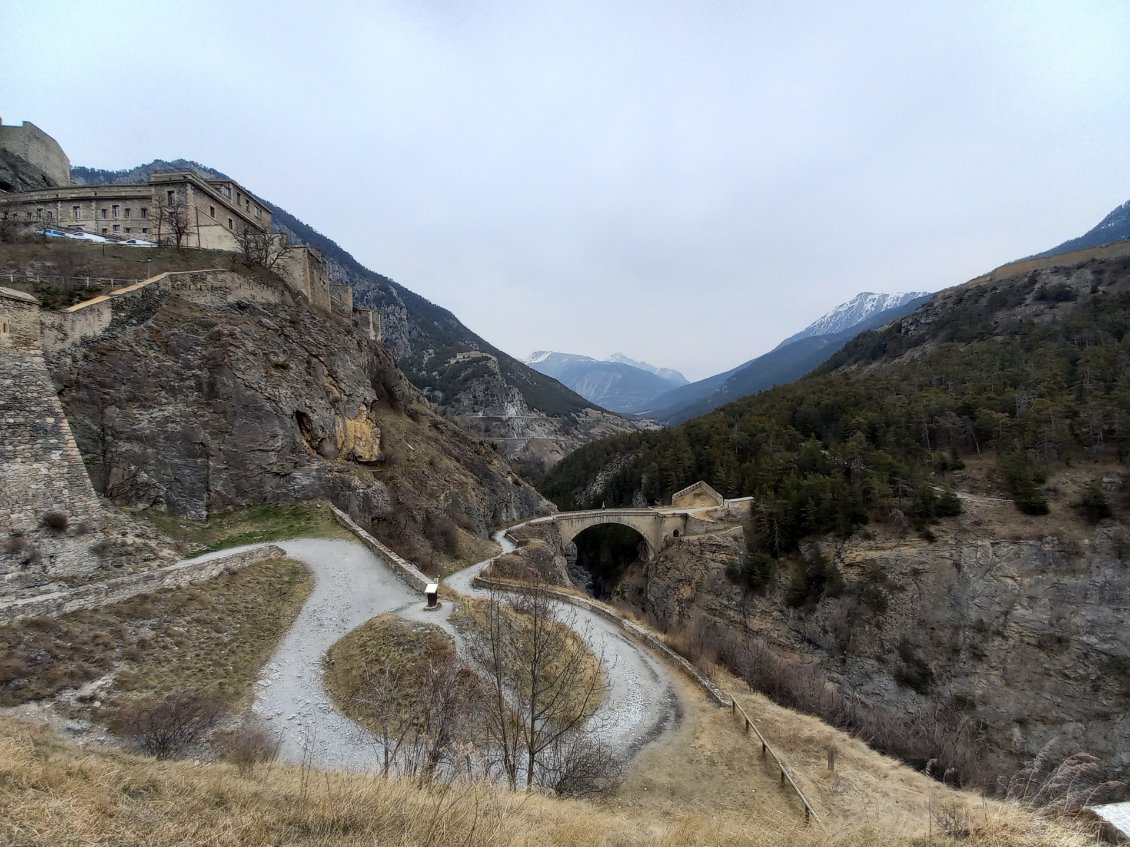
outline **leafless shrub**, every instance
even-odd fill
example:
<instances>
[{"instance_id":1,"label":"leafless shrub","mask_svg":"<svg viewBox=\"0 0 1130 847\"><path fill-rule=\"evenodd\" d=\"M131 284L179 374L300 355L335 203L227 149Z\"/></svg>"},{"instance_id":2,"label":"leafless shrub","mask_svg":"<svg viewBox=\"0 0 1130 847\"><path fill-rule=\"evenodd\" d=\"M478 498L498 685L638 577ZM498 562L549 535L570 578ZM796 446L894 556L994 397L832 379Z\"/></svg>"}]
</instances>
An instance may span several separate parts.
<instances>
[{"instance_id":1,"label":"leafless shrub","mask_svg":"<svg viewBox=\"0 0 1130 847\"><path fill-rule=\"evenodd\" d=\"M424 535L433 548L449 555L455 554L458 550L459 533L457 525L447 514L436 512L428 512L425 517L424 526Z\"/></svg>"},{"instance_id":2,"label":"leafless shrub","mask_svg":"<svg viewBox=\"0 0 1130 847\"><path fill-rule=\"evenodd\" d=\"M13 533L5 540L4 547L4 551L11 554L20 552L28 546L28 541L26 537L23 533Z\"/></svg>"},{"instance_id":3,"label":"leafless shrub","mask_svg":"<svg viewBox=\"0 0 1130 847\"><path fill-rule=\"evenodd\" d=\"M175 692L159 699L135 700L118 708L111 721L112 728L120 735L135 744L142 751L159 759L172 758L213 729L223 715L223 707L214 700L192 692Z\"/></svg>"},{"instance_id":4,"label":"leafless shrub","mask_svg":"<svg viewBox=\"0 0 1130 847\"><path fill-rule=\"evenodd\" d=\"M67 529L69 522L68 516L64 513L59 511L48 511L41 516L41 525L46 528L54 532L59 533L63 532Z\"/></svg>"},{"instance_id":5,"label":"leafless shrub","mask_svg":"<svg viewBox=\"0 0 1130 847\"><path fill-rule=\"evenodd\" d=\"M222 756L228 762L237 766L242 773L250 774L257 764L271 762L277 758L281 742L281 736L273 735L258 719L246 718L237 728L225 734L218 745Z\"/></svg>"},{"instance_id":6,"label":"leafless shrub","mask_svg":"<svg viewBox=\"0 0 1130 847\"><path fill-rule=\"evenodd\" d=\"M558 795L578 798L610 796L619 788L626 774L625 762L611 748L592 737L585 735L572 735L556 745L546 756L540 781L554 790Z\"/></svg>"},{"instance_id":7,"label":"leafless shrub","mask_svg":"<svg viewBox=\"0 0 1130 847\"><path fill-rule=\"evenodd\" d=\"M39 549L33 545L29 545L24 548L22 557L20 560L20 565L26 568L37 564L41 561L42 555Z\"/></svg>"}]
</instances>

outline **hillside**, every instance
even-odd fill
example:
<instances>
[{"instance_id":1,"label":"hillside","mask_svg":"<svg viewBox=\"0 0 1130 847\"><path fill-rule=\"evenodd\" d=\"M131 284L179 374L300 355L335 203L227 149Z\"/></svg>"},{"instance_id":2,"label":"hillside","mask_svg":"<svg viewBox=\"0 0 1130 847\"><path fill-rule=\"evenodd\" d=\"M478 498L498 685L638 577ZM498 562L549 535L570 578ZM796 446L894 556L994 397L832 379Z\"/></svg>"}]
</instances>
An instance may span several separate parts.
<instances>
[{"instance_id":1,"label":"hillside","mask_svg":"<svg viewBox=\"0 0 1130 847\"><path fill-rule=\"evenodd\" d=\"M1130 379L1123 364L1130 349L1130 261L1119 248L1066 265L987 277L943 292L912 314L852 340L814 375L726 406L666 431L636 434L586 446L553 470L541 490L563 508L661 501L700 478L728 496L753 495L755 512L745 542L694 552L673 548L669 558L637 566L636 588L624 597L676 627L697 619L730 635L752 629L774 649L810 661L876 713L933 715L924 738L980 727L968 742L998 775L1052 740L1104 757L1115 775L1128 775L1120 753L1130 742L1130 691L1123 684L1130 661L1130 639L1117 621L1130 581L1126 571L1130 429ZM919 738L898 755L916 756L933 746Z\"/></svg>"},{"instance_id":2,"label":"hillside","mask_svg":"<svg viewBox=\"0 0 1130 847\"><path fill-rule=\"evenodd\" d=\"M723 404L800 378L820 365L861 332L879 327L896 318L910 313L933 296L928 294L898 295L878 295L862 294L824 316L771 351L731 370L670 391L656 398L645 412L646 416L670 424L677 424L706 413Z\"/></svg>"},{"instance_id":3,"label":"hillside","mask_svg":"<svg viewBox=\"0 0 1130 847\"><path fill-rule=\"evenodd\" d=\"M388 278L366 268L338 244L283 209L264 201L271 208L276 228L295 240L318 248L326 257L332 282L352 285L356 304L380 311L385 343L410 381L445 415L457 421L467 432L494 443L503 454L539 473L568 452L593 438L635 428L633 423L598 408L553 379L536 372L471 332L454 315ZM142 181L158 170L191 169L209 178L226 178L223 173L186 159L169 161L157 160L126 171L109 171L84 167L72 167L72 179L83 184L106 184ZM482 352L494 360L491 367L472 367L459 353Z\"/></svg>"},{"instance_id":4,"label":"hillside","mask_svg":"<svg viewBox=\"0 0 1130 847\"><path fill-rule=\"evenodd\" d=\"M1064 242L1056 247L1038 254L1034 258L1059 255L1082 249L1110 244L1117 241L1130 238L1130 200L1113 210L1094 227L1082 235Z\"/></svg>"},{"instance_id":5,"label":"hillside","mask_svg":"<svg viewBox=\"0 0 1130 847\"><path fill-rule=\"evenodd\" d=\"M492 449L437 415L404 376L385 347L362 336L344 316L315 311L289 294L282 282L269 277L244 283L248 299L206 301L167 287L116 297L112 320L99 334L47 353L48 366L95 490L116 504L199 520L240 506L327 498L391 544L410 553L428 567L455 550L461 532L483 536L497 524L541 509L543 502Z\"/></svg>"}]
</instances>

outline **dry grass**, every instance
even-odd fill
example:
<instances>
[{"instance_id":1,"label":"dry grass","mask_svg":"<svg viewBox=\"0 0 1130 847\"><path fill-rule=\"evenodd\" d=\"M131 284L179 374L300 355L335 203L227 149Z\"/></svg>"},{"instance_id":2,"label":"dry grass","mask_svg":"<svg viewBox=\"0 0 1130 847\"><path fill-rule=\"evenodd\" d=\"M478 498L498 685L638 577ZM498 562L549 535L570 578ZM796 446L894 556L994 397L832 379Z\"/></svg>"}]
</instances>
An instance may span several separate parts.
<instances>
[{"instance_id":1,"label":"dry grass","mask_svg":"<svg viewBox=\"0 0 1130 847\"><path fill-rule=\"evenodd\" d=\"M693 811L658 820L650 811L511 793L480 783L418 789L408 781L336 774L311 774L293 766L270 765L246 776L230 765L156 762L120 753L79 749L38 728L8 720L0 726L0 844L43 845L245 846L287 844L350 847L358 845L464 845L471 847L561 846L626 847L633 845L712 847L719 845L778 847L856 847L896 845L994 847L1021 844L1037 847L1074 847L1088 843L1053 824L1043 824L1027 814L983 816L971 829L971 838L957 842L941 836L910 837L886 827L848 822L825 828L805 827L788 816L724 811L709 814Z\"/></svg>"},{"instance_id":2,"label":"dry grass","mask_svg":"<svg viewBox=\"0 0 1130 847\"><path fill-rule=\"evenodd\" d=\"M198 554L241 545L303 537L332 538L356 540L355 536L337 522L328 503L323 500L281 504L262 504L211 516L208 520L200 522L155 511L147 511L139 513L176 541L186 551Z\"/></svg>"},{"instance_id":3,"label":"dry grass","mask_svg":"<svg viewBox=\"0 0 1130 847\"><path fill-rule=\"evenodd\" d=\"M467 530L459 527L456 552L452 554L437 553L434 560L433 569L440 578L444 577L477 563L485 560L497 554L498 546L489 539L482 538Z\"/></svg>"},{"instance_id":4,"label":"dry grass","mask_svg":"<svg viewBox=\"0 0 1130 847\"><path fill-rule=\"evenodd\" d=\"M163 694L179 688L205 692L228 706L237 707L247 704L256 675L292 622L313 584L303 565L282 558L256 563L236 573L221 575L205 583L142 595L97 609L76 612L56 618L34 618L0 628L0 705L8 706L51 697L66 688L79 686L116 669L109 696L112 701L126 695Z\"/></svg>"},{"instance_id":5,"label":"dry grass","mask_svg":"<svg viewBox=\"0 0 1130 847\"><path fill-rule=\"evenodd\" d=\"M454 655L454 647L449 637L435 625L409 622L388 613L374 618L349 633L333 645L326 654L324 682L339 710L371 729L378 730L394 716L381 713L379 709L395 709L399 715L420 710L420 690L410 682L421 680L426 666L431 662L449 659ZM381 692L382 696L374 697L374 685L395 685L398 690Z\"/></svg>"}]
</instances>

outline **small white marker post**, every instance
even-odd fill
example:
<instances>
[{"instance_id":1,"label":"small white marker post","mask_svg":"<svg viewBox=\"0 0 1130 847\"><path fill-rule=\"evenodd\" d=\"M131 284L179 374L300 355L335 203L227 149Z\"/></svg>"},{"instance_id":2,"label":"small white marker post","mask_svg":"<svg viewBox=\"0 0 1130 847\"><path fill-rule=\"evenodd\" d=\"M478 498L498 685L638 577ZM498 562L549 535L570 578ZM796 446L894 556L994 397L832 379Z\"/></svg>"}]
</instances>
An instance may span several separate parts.
<instances>
[{"instance_id":1,"label":"small white marker post","mask_svg":"<svg viewBox=\"0 0 1130 847\"><path fill-rule=\"evenodd\" d=\"M439 587L438 583L428 583L425 588L425 594L427 601L426 610L434 610L439 608L438 593Z\"/></svg>"}]
</instances>

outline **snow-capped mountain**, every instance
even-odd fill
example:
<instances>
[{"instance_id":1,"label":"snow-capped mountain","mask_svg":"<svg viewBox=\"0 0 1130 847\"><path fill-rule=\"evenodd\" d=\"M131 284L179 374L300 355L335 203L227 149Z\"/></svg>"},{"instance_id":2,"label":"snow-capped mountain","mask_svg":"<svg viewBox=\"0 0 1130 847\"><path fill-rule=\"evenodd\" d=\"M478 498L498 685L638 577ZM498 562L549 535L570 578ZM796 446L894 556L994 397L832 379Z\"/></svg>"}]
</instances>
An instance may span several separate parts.
<instances>
[{"instance_id":1,"label":"snow-capped mountain","mask_svg":"<svg viewBox=\"0 0 1130 847\"><path fill-rule=\"evenodd\" d=\"M599 360L588 356L550 351L536 351L525 360L525 364L545 375L553 377L589 401L615 412L634 412L646 407L654 398L672 389L686 384L687 380L677 371L662 369L640 362L636 362L619 353L607 360Z\"/></svg>"},{"instance_id":2,"label":"snow-capped mountain","mask_svg":"<svg viewBox=\"0 0 1130 847\"><path fill-rule=\"evenodd\" d=\"M809 325L799 332L787 338L778 345L777 349L804 338L819 336L837 335L866 320L874 314L898 308L911 301L927 296L930 292L906 292L889 294L862 292L847 302L841 304Z\"/></svg>"},{"instance_id":3,"label":"snow-capped mountain","mask_svg":"<svg viewBox=\"0 0 1130 847\"><path fill-rule=\"evenodd\" d=\"M660 368L645 362L631 359L622 353L613 353L604 361L629 365L654 374L672 383L677 386L687 384L688 380L679 371L668 368Z\"/></svg>"}]
</instances>

